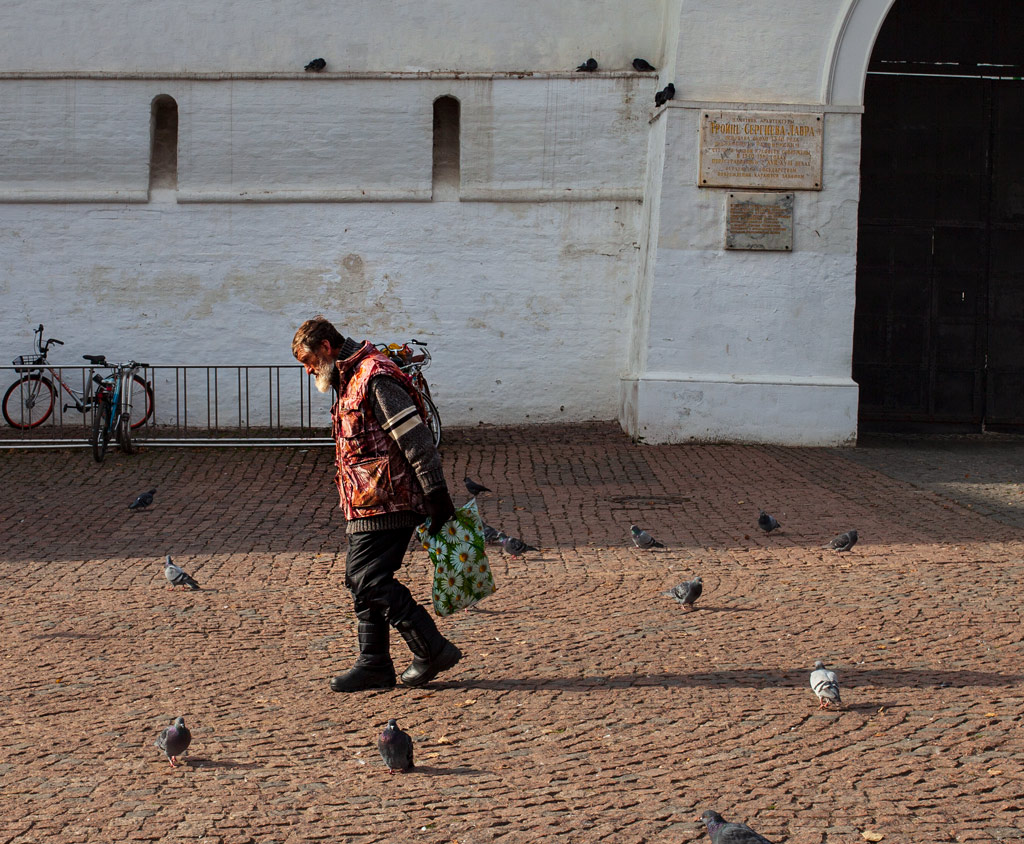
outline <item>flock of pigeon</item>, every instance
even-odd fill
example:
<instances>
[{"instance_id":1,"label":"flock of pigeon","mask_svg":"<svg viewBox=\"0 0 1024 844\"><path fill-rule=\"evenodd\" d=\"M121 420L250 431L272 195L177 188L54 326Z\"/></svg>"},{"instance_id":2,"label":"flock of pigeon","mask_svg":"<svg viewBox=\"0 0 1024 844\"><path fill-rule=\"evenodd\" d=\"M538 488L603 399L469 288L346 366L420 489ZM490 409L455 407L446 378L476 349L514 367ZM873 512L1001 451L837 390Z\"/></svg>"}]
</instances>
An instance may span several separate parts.
<instances>
[{"instance_id":1,"label":"flock of pigeon","mask_svg":"<svg viewBox=\"0 0 1024 844\"><path fill-rule=\"evenodd\" d=\"M378 749L390 772L411 770L414 766L412 741L409 735L399 728L396 719L390 719L378 739ZM172 767L177 767L177 760L185 754L191 742L191 734L185 723L183 716L179 716L159 734L154 745L164 754ZM514 557L539 549L517 538L484 524L485 539L491 544L500 545L506 553ZM164 562L164 577L172 587L187 587L193 590L201 590L200 584L190 574L173 562L171 556L167 555ZM138 495L128 507L132 510L143 510L152 505L156 492L155 488ZM476 497L491 490L467 477L463 481L472 496Z\"/></svg>"},{"instance_id":2,"label":"flock of pigeon","mask_svg":"<svg viewBox=\"0 0 1024 844\"><path fill-rule=\"evenodd\" d=\"M670 83L655 94L655 106L659 107L665 104L669 100L673 99L675 95L675 87L673 83ZM635 58L631 64L636 71L644 73L655 72L657 69L643 58ZM579 72L586 72L591 73L596 72L599 68L598 62L592 56L575 68Z\"/></svg>"},{"instance_id":3,"label":"flock of pigeon","mask_svg":"<svg viewBox=\"0 0 1024 844\"><path fill-rule=\"evenodd\" d=\"M699 819L705 823L713 844L772 844L746 824L726 822L719 813L710 810L704 812ZM810 675L810 687L819 700L819 710L842 705L838 676L834 671L827 669L822 660L817 660ZM693 611L695 603L702 593L704 581L698 576L693 579L676 585L662 594L676 600L688 612ZM631 538L638 549L648 550L665 547L663 543L657 540L647 531L635 525L630 525ZM858 540L857 530L851 530L838 535L823 547L840 553L849 552ZM767 534L782 527L776 518L764 510L760 510L757 522L759 528Z\"/></svg>"},{"instance_id":4,"label":"flock of pigeon","mask_svg":"<svg viewBox=\"0 0 1024 844\"><path fill-rule=\"evenodd\" d=\"M389 772L414 770L413 743L411 737L399 727L396 719L390 718L379 736L377 743L379 753ZM698 818L706 825L712 844L772 844L746 824L726 821L718 812L707 810ZM176 767L178 759L186 754L192 738L183 716L179 716L156 738L155 745L166 757L172 767ZM819 702L819 710L842 705L838 676L818 659L810 676L810 685ZM505 552L515 558L538 548L483 523L485 540L490 544L500 545ZM673 587L663 594L676 600L689 613L703 592L703 579L698 576ZM164 576L172 587L184 586L194 590L201 588L198 582L167 555L164 564ZM647 531L635 525L630 525L631 538L636 547L645 550L666 547ZM850 551L858 540L857 530L850 530L835 538L823 547L842 553ZM775 517L761 509L757 523L759 528L768 534L782 527ZM133 510L143 510L153 504L156 488L138 495L128 508ZM466 476L463 481L467 491L475 498L490 492L489 488Z\"/></svg>"},{"instance_id":5,"label":"flock of pigeon","mask_svg":"<svg viewBox=\"0 0 1024 844\"><path fill-rule=\"evenodd\" d=\"M669 83L665 88L655 94L655 107L659 107L675 97L675 84ZM318 73L325 71L327 66L327 61L323 57L313 59L304 66L305 72ZM636 71L644 73L656 72L657 69L643 58L635 58L632 62L632 66ZM599 67L597 60L591 57L575 68L579 72L593 73L597 71Z\"/></svg>"}]
</instances>

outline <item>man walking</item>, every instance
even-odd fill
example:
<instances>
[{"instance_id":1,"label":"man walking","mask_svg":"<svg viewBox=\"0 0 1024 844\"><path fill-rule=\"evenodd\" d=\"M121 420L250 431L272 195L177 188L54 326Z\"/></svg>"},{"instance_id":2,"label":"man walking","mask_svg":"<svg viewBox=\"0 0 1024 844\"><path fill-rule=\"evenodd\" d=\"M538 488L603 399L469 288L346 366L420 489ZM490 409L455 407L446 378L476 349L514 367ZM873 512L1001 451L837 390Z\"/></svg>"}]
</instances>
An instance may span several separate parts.
<instances>
[{"instance_id":1,"label":"man walking","mask_svg":"<svg viewBox=\"0 0 1024 844\"><path fill-rule=\"evenodd\" d=\"M396 676L389 649L389 624L397 629L413 653L413 663L400 675L404 685L421 686L457 663L463 653L442 635L427 610L415 602L407 587L394 578L416 527L429 514L431 535L435 535L454 514L439 455L424 419L422 404L410 380L389 357L370 344L343 337L324 316L304 321L293 338L292 352L323 393L333 389L338 397L332 408L332 432L336 447L336 476L349 542L346 564L346 585L353 595L358 627L359 656L351 670L332 679L330 686L336 693L395 687Z\"/></svg>"}]
</instances>

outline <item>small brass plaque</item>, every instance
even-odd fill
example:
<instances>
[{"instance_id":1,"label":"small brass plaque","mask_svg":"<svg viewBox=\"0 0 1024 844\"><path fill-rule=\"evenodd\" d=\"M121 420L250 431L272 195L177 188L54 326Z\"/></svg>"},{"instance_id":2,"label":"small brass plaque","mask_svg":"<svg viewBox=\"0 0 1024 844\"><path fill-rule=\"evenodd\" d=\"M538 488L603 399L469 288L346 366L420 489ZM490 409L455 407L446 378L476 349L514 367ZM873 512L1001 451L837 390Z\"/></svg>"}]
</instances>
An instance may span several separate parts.
<instances>
[{"instance_id":1,"label":"small brass plaque","mask_svg":"<svg viewBox=\"0 0 1024 844\"><path fill-rule=\"evenodd\" d=\"M789 189L822 190L823 115L811 113L733 111L702 111L700 124L699 187L729 187L763 189Z\"/></svg>"},{"instance_id":2,"label":"small brass plaque","mask_svg":"<svg viewBox=\"0 0 1024 844\"><path fill-rule=\"evenodd\" d=\"M727 196L726 235L725 249L741 250L793 251L793 210L795 194L791 193L731 193Z\"/></svg>"}]
</instances>

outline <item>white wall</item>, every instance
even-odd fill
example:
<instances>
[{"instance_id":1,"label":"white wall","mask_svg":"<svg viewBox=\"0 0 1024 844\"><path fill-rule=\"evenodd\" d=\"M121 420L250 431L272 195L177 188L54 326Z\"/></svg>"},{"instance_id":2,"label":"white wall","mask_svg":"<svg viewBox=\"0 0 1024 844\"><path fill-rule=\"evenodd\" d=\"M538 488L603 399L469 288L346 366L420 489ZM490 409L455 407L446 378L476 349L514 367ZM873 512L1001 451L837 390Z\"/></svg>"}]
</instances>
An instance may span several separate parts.
<instances>
[{"instance_id":1,"label":"white wall","mask_svg":"<svg viewBox=\"0 0 1024 844\"><path fill-rule=\"evenodd\" d=\"M615 418L636 257L639 203L551 203L543 204L449 203L296 203L280 205L0 205L0 336L11 356L30 351L31 329L40 322L66 345L53 351L51 360L78 365L82 353L104 353L114 359L133 357L153 363L258 364L291 363L290 341L300 322L318 312L329 314L346 334L383 341L428 340L435 359L428 375L446 425Z\"/></svg>"},{"instance_id":2,"label":"white wall","mask_svg":"<svg viewBox=\"0 0 1024 844\"><path fill-rule=\"evenodd\" d=\"M656 234L646 261L643 313L635 314L629 369L622 382L620 420L628 432L652 442L733 440L818 445L852 442L857 433L857 386L851 379L859 186L860 108L825 104L835 42L850 11L850 2L823 3L818 0L778 0L769 6L732 0L714 3L683 2L680 11L676 98L658 120L665 121L663 150L654 150L648 158L665 157L660 180L647 191L647 227ZM796 191L793 252L745 252L724 250L727 189L698 188L699 112L708 107L824 112L823 191Z\"/></svg>"},{"instance_id":3,"label":"white wall","mask_svg":"<svg viewBox=\"0 0 1024 844\"><path fill-rule=\"evenodd\" d=\"M570 71L591 55L606 69L628 69L635 55L659 62L664 0L515 0L415 0L294 0L290 3L271 0L171 0L161 3L127 3L122 0L3 0L4 27L0 28L0 71L57 72L79 70L158 73L168 71L251 72L301 72L307 60L325 57L329 71L429 70L490 71Z\"/></svg>"},{"instance_id":4,"label":"white wall","mask_svg":"<svg viewBox=\"0 0 1024 844\"><path fill-rule=\"evenodd\" d=\"M0 40L0 278L0 334L14 353L26 351L29 326L41 321L69 343L64 354L97 350L175 361L284 362L292 329L313 311L326 310L356 336L430 339L437 358L432 374L447 424L619 417L625 429L648 440L731 439L824 444L849 441L856 433L857 387L850 379L854 298L860 126L856 75L889 0L775 0L771 3L690 0L379 3L201 3L196 0L130 6L105 0L7 2ZM725 252L725 191L696 188L697 109L716 106L825 112L824 191L797 193L793 253ZM431 202L432 102L444 94L461 102L461 202ZM147 194L150 102L157 94L173 95L179 106L178 191ZM652 120L653 92L673 80L677 99ZM656 78L629 71L634 56L644 56L661 68ZM323 55L334 75L304 75L301 65ZM596 77L572 72L591 54L603 65ZM842 41L846 29L858 33L856 47Z\"/></svg>"}]
</instances>

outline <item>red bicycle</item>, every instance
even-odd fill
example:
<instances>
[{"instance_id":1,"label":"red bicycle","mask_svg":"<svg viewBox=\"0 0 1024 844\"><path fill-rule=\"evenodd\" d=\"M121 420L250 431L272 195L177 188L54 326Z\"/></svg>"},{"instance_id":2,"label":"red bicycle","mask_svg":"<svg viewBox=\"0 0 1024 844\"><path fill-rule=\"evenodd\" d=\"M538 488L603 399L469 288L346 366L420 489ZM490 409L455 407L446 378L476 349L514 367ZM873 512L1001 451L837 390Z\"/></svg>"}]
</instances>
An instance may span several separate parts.
<instances>
[{"instance_id":1,"label":"red bicycle","mask_svg":"<svg viewBox=\"0 0 1024 844\"><path fill-rule=\"evenodd\" d=\"M78 390L68 384L61 376L59 369L53 367L46 358L51 345L63 345L63 341L53 338L43 341L43 324L34 330L36 351L32 354L17 357L12 361L20 377L7 389L2 402L2 414L7 424L15 428L25 430L37 427L50 418L59 392L57 384L72 398L72 404L62 406L64 411L73 408L84 415L100 406L95 389L105 380L94 374L93 367L106 368L110 366L103 355L82 355L91 365L82 390ZM131 387L131 407L144 408L146 412L130 423L131 429L138 429L153 415L153 390L151 384L137 374L132 374Z\"/></svg>"}]
</instances>

